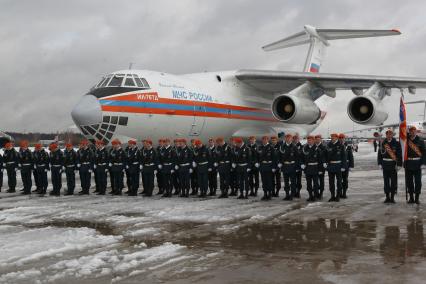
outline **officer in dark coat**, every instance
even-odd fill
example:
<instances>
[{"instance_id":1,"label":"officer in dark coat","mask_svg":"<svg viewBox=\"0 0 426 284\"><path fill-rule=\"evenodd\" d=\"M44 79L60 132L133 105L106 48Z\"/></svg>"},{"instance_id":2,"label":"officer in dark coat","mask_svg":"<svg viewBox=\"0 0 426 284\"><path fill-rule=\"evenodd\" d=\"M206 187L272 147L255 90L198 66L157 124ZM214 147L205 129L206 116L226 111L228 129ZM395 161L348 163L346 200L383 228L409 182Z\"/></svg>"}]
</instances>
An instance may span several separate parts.
<instances>
[{"instance_id":1,"label":"officer in dark coat","mask_svg":"<svg viewBox=\"0 0 426 284\"><path fill-rule=\"evenodd\" d=\"M295 197L298 198L300 198L300 194L302 187L302 170L299 164L299 166L296 170L296 187L297 189ZM302 148L303 146L300 141L300 137L298 133L296 133L293 138L293 142L296 146L299 152L299 155L301 159L302 152Z\"/></svg>"},{"instance_id":2,"label":"officer in dark coat","mask_svg":"<svg viewBox=\"0 0 426 284\"><path fill-rule=\"evenodd\" d=\"M186 140L184 139L179 139L178 142L179 147L177 149L177 154L176 161L175 170L178 171L179 177L179 181L181 189L181 197L189 197L190 181L190 174L193 173L192 165L193 159L193 151L187 147Z\"/></svg>"},{"instance_id":3,"label":"officer in dark coat","mask_svg":"<svg viewBox=\"0 0 426 284\"><path fill-rule=\"evenodd\" d=\"M73 145L71 143L67 143L64 152L64 164L66 177L67 185L67 191L64 195L72 195L74 194L75 184L75 173L77 169L78 159L76 151L73 149Z\"/></svg>"},{"instance_id":4,"label":"officer in dark coat","mask_svg":"<svg viewBox=\"0 0 426 284\"><path fill-rule=\"evenodd\" d=\"M112 150L110 151L109 162L110 160L109 166L111 171L112 179L112 183L111 185L112 189L111 194L116 195L121 195L123 187L122 188L123 183L124 171L126 164L126 155L124 151L121 146L121 142L117 139L116 139L111 142L112 146Z\"/></svg>"},{"instance_id":5,"label":"officer in dark coat","mask_svg":"<svg viewBox=\"0 0 426 284\"><path fill-rule=\"evenodd\" d=\"M343 145L346 152L346 157L347 159L346 164L345 171L342 172L342 195L339 197L345 199L347 198L348 183L349 173L354 167L354 164L353 147L350 145L345 141L345 135L343 134L339 134L339 140L342 145Z\"/></svg>"},{"instance_id":6,"label":"officer in dark coat","mask_svg":"<svg viewBox=\"0 0 426 284\"><path fill-rule=\"evenodd\" d=\"M94 154L94 162L95 180L97 191L97 195L105 195L106 193L107 181L107 175L109 160L109 154L102 140L97 140L96 143L96 150Z\"/></svg>"},{"instance_id":7,"label":"officer in dark coat","mask_svg":"<svg viewBox=\"0 0 426 284\"><path fill-rule=\"evenodd\" d=\"M320 135L316 135L315 138L315 146L316 146L318 150L318 154L321 156L322 164L319 165L319 174L318 178L319 182L319 193L317 197L315 198L320 200L323 198L325 173L326 170L325 167L327 159L326 156L327 152L322 140L322 136Z\"/></svg>"},{"instance_id":8,"label":"officer in dark coat","mask_svg":"<svg viewBox=\"0 0 426 284\"><path fill-rule=\"evenodd\" d=\"M400 143L393 137L394 133L390 128L386 132L386 138L380 145L377 158L379 167L380 166L383 171L384 187L384 192L386 196L384 203L395 203L394 197L397 192L398 182L398 177L397 173L399 169L402 165L402 153Z\"/></svg>"},{"instance_id":9,"label":"officer in dark coat","mask_svg":"<svg viewBox=\"0 0 426 284\"><path fill-rule=\"evenodd\" d=\"M6 169L8 178L8 184L9 188L6 192L11 193L15 192L16 184L16 173L19 168L19 156L18 152L14 149L14 145L13 142L9 142L5 144L4 156L3 154L4 165Z\"/></svg>"},{"instance_id":10,"label":"officer in dark coat","mask_svg":"<svg viewBox=\"0 0 426 284\"><path fill-rule=\"evenodd\" d=\"M140 154L141 159L142 173L142 180L145 194L143 196L152 196L154 188L154 183L155 175L157 172L158 165L158 161L157 154L155 150L152 146L152 141L149 139L143 141L144 145L143 149L141 151L141 156Z\"/></svg>"},{"instance_id":11,"label":"officer in dark coat","mask_svg":"<svg viewBox=\"0 0 426 284\"><path fill-rule=\"evenodd\" d=\"M285 140L280 147L278 154L279 156L278 162L278 166L281 170L283 174L284 180L284 189L286 193L284 200L292 200L295 196L297 192L297 188L296 171L300 166L300 154L296 146L293 142L293 136L288 133L285 136Z\"/></svg>"},{"instance_id":12,"label":"officer in dark coat","mask_svg":"<svg viewBox=\"0 0 426 284\"><path fill-rule=\"evenodd\" d=\"M406 181L408 192L410 196L408 203L413 203L420 204L419 197L421 193L422 183L422 169L426 163L426 153L425 144L423 140L417 135L417 131L416 127L412 126L409 129L409 133L407 141L407 159L404 166L405 168Z\"/></svg>"},{"instance_id":13,"label":"officer in dark coat","mask_svg":"<svg viewBox=\"0 0 426 284\"><path fill-rule=\"evenodd\" d=\"M252 167L252 161L251 150L247 147L242 138L235 138L234 140L236 144L234 162L232 166L236 169L237 177L239 188L240 194L238 199L248 199L249 183L249 173Z\"/></svg>"},{"instance_id":14,"label":"officer in dark coat","mask_svg":"<svg viewBox=\"0 0 426 284\"><path fill-rule=\"evenodd\" d=\"M230 196L237 196L238 192L238 186L239 186L237 178L237 174L235 168L231 167L230 174L230 187L231 191L229 195ZM236 144L234 138L231 137L229 140L228 147L230 147L232 154L232 161L235 157L236 151Z\"/></svg>"},{"instance_id":15,"label":"officer in dark coat","mask_svg":"<svg viewBox=\"0 0 426 284\"><path fill-rule=\"evenodd\" d=\"M126 193L130 196L137 196L139 188L140 167L141 163L141 153L137 146L137 142L134 140L128 140L128 146L125 151L126 153L126 170L128 190ZM146 190L146 188L143 189Z\"/></svg>"},{"instance_id":16,"label":"officer in dark coat","mask_svg":"<svg viewBox=\"0 0 426 284\"><path fill-rule=\"evenodd\" d=\"M198 176L197 172L197 168L192 168L193 171L192 172L190 175L191 179L191 194L189 195L196 195L198 194L199 186L197 178ZM194 155L195 149L195 139L191 139L191 144L189 147L189 148L193 153Z\"/></svg>"},{"instance_id":17,"label":"officer in dark coat","mask_svg":"<svg viewBox=\"0 0 426 284\"><path fill-rule=\"evenodd\" d=\"M172 176L173 186L174 190L173 195L180 195L181 191L181 188L179 178L179 174L177 170L175 170L172 172ZM172 149L173 152L175 157L177 156L177 152L179 147L179 139L174 139ZM173 166L176 167L176 164Z\"/></svg>"},{"instance_id":18,"label":"officer in dark coat","mask_svg":"<svg viewBox=\"0 0 426 284\"><path fill-rule=\"evenodd\" d=\"M78 162L78 166L82 190L79 193L79 195L88 195L91 185L91 175L93 167L94 155L92 151L89 147L87 140L82 140L80 144L80 148L77 152Z\"/></svg>"},{"instance_id":19,"label":"officer in dark coat","mask_svg":"<svg viewBox=\"0 0 426 284\"><path fill-rule=\"evenodd\" d=\"M53 188L51 192L49 193L50 195L59 196L62 185L62 174L64 165L63 154L56 143L53 143L49 145L49 148L50 152L49 156L51 172L51 176L52 186Z\"/></svg>"},{"instance_id":20,"label":"officer in dark coat","mask_svg":"<svg viewBox=\"0 0 426 284\"><path fill-rule=\"evenodd\" d=\"M19 155L19 165L21 172L21 177L23 184L23 193L21 193L26 195L31 194L32 181L31 174L32 176L32 171L34 167L33 160L33 156L31 152L28 148L28 141L22 141L20 146Z\"/></svg>"},{"instance_id":21,"label":"officer in dark coat","mask_svg":"<svg viewBox=\"0 0 426 284\"><path fill-rule=\"evenodd\" d=\"M228 191L230 186L230 182L231 164L233 160L233 151L224 140L224 139L220 137L216 139L217 146L216 147L217 170L218 169L220 185L221 194L218 198L228 198Z\"/></svg>"},{"instance_id":22,"label":"officer in dark coat","mask_svg":"<svg viewBox=\"0 0 426 284\"><path fill-rule=\"evenodd\" d=\"M217 170L218 162L217 163L216 147L215 142L213 138L210 138L208 142L209 143L208 148L210 160L209 163L209 175L208 173L209 181L209 191L210 189L209 195L211 196L215 196L217 191L217 178L218 174Z\"/></svg>"},{"instance_id":23,"label":"officer in dark coat","mask_svg":"<svg viewBox=\"0 0 426 284\"><path fill-rule=\"evenodd\" d=\"M197 168L197 179L198 185L200 189L200 193L199 197L206 197L208 188L208 178L209 168L211 171L210 164L210 158L209 151L205 145L203 145L202 141L197 139L194 142L195 147L194 152L194 157L193 168Z\"/></svg>"},{"instance_id":24,"label":"officer in dark coat","mask_svg":"<svg viewBox=\"0 0 426 284\"><path fill-rule=\"evenodd\" d=\"M37 179L35 179L37 189L33 192L36 192L42 195L46 194L47 186L48 188L48 183L47 172L49 171L50 167L49 157L48 153L44 150L41 144L36 144L35 147L33 154L35 170L37 174Z\"/></svg>"},{"instance_id":25,"label":"officer in dark coat","mask_svg":"<svg viewBox=\"0 0 426 284\"><path fill-rule=\"evenodd\" d=\"M277 169L277 154L273 146L269 142L269 137L265 135L262 139L262 144L257 149L257 156L258 160L255 164L255 166L260 172L262 182L262 186L264 193L262 200L270 200L274 191L274 184L273 182L274 178L274 174Z\"/></svg>"},{"instance_id":26,"label":"officer in dark coat","mask_svg":"<svg viewBox=\"0 0 426 284\"><path fill-rule=\"evenodd\" d=\"M3 162L3 156L1 154L0 152L0 192L3 185L3 171L4 167Z\"/></svg>"},{"instance_id":27,"label":"officer in dark coat","mask_svg":"<svg viewBox=\"0 0 426 284\"><path fill-rule=\"evenodd\" d=\"M319 176L320 166L322 166L323 162L320 150L315 146L315 140L314 136L307 136L307 144L303 146L302 150L302 154L301 169L304 171L307 184L307 190L310 197L306 200L310 202L315 201L316 197L320 195L319 190Z\"/></svg>"},{"instance_id":28,"label":"officer in dark coat","mask_svg":"<svg viewBox=\"0 0 426 284\"><path fill-rule=\"evenodd\" d=\"M346 165L347 161L345 148L338 139L338 134L333 133L331 136L331 141L327 145L327 163L326 167L328 172L329 180L329 185L331 196L329 202L335 201L338 202L342 193L342 172L344 172L347 166ZM336 185L337 187L337 193L336 190Z\"/></svg>"},{"instance_id":29,"label":"officer in dark coat","mask_svg":"<svg viewBox=\"0 0 426 284\"><path fill-rule=\"evenodd\" d=\"M281 188L281 173L278 169L274 174L274 183L275 191L273 195L273 197L277 197L279 196L279 192ZM276 136L272 136L270 140L270 143L274 148L278 156L278 153L282 144L283 143L278 143L278 139Z\"/></svg>"},{"instance_id":30,"label":"officer in dark coat","mask_svg":"<svg viewBox=\"0 0 426 284\"><path fill-rule=\"evenodd\" d=\"M165 190L164 187L163 174L162 176L161 171L162 170L158 169L156 174L157 184L159 190L157 194L159 195L163 195ZM165 139L162 138L158 140L158 144L156 148L156 150L158 161L159 161L163 151L164 151L164 149ZM159 166L160 166L160 164L156 165Z\"/></svg>"},{"instance_id":31,"label":"officer in dark coat","mask_svg":"<svg viewBox=\"0 0 426 284\"><path fill-rule=\"evenodd\" d=\"M162 176L162 178L164 189L163 197L172 197L173 181L172 174L174 173L174 169L176 161L176 153L170 143L170 139L166 138L164 142L163 150L160 152L158 168Z\"/></svg>"},{"instance_id":32,"label":"officer in dark coat","mask_svg":"<svg viewBox=\"0 0 426 284\"><path fill-rule=\"evenodd\" d=\"M247 145L250 149L251 151L252 161L252 165L253 165L250 172L249 173L249 180L250 196L257 196L257 192L259 188L259 168L255 167L255 164L259 163L258 162L258 154L256 137L252 136L250 137L249 138L249 144Z\"/></svg>"}]
</instances>

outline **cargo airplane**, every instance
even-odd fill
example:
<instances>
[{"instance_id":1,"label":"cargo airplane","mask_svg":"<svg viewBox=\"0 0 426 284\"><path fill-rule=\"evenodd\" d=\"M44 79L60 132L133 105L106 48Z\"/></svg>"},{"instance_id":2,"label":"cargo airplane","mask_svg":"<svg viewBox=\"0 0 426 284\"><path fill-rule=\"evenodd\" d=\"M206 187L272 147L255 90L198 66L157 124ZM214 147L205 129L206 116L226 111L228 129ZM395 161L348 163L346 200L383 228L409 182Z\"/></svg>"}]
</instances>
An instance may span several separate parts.
<instances>
[{"instance_id":1,"label":"cargo airplane","mask_svg":"<svg viewBox=\"0 0 426 284\"><path fill-rule=\"evenodd\" d=\"M282 132L289 133L297 132L304 136L314 131L323 120L326 114L328 97L335 98L337 90L351 90L356 95L347 105L347 113L354 122L366 125L380 125L387 119L388 115L381 102L394 88L415 94L416 88L426 88L426 78L319 73L325 50L332 40L399 35L399 30L371 30L319 29L306 25L303 31L263 47L264 51L269 51L306 44L310 45L303 72L297 72L258 70L239 70L176 75L159 72L142 70L123 70L110 73L84 95L72 111L71 115L76 125L89 140L102 140L109 144L115 138L122 140L149 138L156 140L161 137L173 138L178 137L206 139L210 137L222 136L228 138L233 136L272 135Z\"/></svg>"}]
</instances>

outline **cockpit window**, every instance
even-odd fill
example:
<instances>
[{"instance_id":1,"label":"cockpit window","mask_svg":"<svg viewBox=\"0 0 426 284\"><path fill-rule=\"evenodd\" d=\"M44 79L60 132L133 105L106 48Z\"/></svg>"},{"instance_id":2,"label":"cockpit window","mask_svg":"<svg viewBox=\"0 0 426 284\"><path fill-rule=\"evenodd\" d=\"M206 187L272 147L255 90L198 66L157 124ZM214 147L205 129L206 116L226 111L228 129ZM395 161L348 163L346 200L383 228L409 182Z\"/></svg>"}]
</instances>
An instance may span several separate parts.
<instances>
[{"instance_id":1,"label":"cockpit window","mask_svg":"<svg viewBox=\"0 0 426 284\"><path fill-rule=\"evenodd\" d=\"M120 87L123 81L124 77L125 76L121 74L117 74L113 76L109 84L108 83L108 87Z\"/></svg>"},{"instance_id":2,"label":"cockpit window","mask_svg":"<svg viewBox=\"0 0 426 284\"><path fill-rule=\"evenodd\" d=\"M100 87L105 87L111 78L111 77L109 74L104 80L103 82L102 80Z\"/></svg>"},{"instance_id":3,"label":"cockpit window","mask_svg":"<svg viewBox=\"0 0 426 284\"><path fill-rule=\"evenodd\" d=\"M132 87L136 86L132 75L127 75L126 77L125 84L123 85Z\"/></svg>"}]
</instances>

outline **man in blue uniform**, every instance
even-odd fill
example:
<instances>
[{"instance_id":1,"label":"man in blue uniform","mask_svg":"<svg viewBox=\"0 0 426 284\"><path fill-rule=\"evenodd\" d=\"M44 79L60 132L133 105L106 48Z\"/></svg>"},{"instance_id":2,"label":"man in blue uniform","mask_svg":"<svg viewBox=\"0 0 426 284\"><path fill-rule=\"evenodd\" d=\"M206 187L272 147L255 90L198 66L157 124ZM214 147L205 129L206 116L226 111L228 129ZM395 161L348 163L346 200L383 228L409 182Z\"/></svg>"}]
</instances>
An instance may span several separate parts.
<instances>
[{"instance_id":1,"label":"man in blue uniform","mask_svg":"<svg viewBox=\"0 0 426 284\"><path fill-rule=\"evenodd\" d=\"M126 170L128 190L126 193L130 196L137 196L139 187L140 167L140 151L137 146L136 140L128 140L128 146L125 151L126 153Z\"/></svg>"},{"instance_id":2,"label":"man in blue uniform","mask_svg":"<svg viewBox=\"0 0 426 284\"><path fill-rule=\"evenodd\" d=\"M178 171L181 193L180 197L189 197L190 181L190 174L193 173L192 165L193 159L193 154L192 150L188 148L185 139L179 139L178 144L176 160L175 170Z\"/></svg>"},{"instance_id":3,"label":"man in blue uniform","mask_svg":"<svg viewBox=\"0 0 426 284\"><path fill-rule=\"evenodd\" d=\"M5 167L7 172L9 189L6 191L9 193L13 193L15 192L16 184L16 173L19 167L19 156L18 152L14 149L14 145L13 142L8 142L7 144L6 142L3 158Z\"/></svg>"},{"instance_id":4,"label":"man in blue uniform","mask_svg":"<svg viewBox=\"0 0 426 284\"><path fill-rule=\"evenodd\" d=\"M275 191L273 195L275 197L279 197L279 192L281 188L281 171L277 170L274 174L274 180ZM278 156L278 153L282 144L280 143L278 143L278 139L276 136L272 136L270 139L270 143L273 148L274 146L274 148Z\"/></svg>"},{"instance_id":5,"label":"man in blue uniform","mask_svg":"<svg viewBox=\"0 0 426 284\"><path fill-rule=\"evenodd\" d=\"M179 178L179 174L177 170L175 170L172 172L172 176L173 186L174 190L173 195L180 195L181 193L181 188ZM179 139L174 139L172 149L173 152L175 157L177 156L177 152L179 147ZM173 166L176 167L176 164Z\"/></svg>"},{"instance_id":6,"label":"man in blue uniform","mask_svg":"<svg viewBox=\"0 0 426 284\"><path fill-rule=\"evenodd\" d=\"M189 195L196 195L198 194L199 186L197 178L198 176L197 172L197 168L192 168L192 172L190 175L191 190L191 194ZM191 139L191 143L189 147L188 147L193 153L194 156L195 147L196 149L194 142L195 144L195 139Z\"/></svg>"},{"instance_id":7,"label":"man in blue uniform","mask_svg":"<svg viewBox=\"0 0 426 284\"><path fill-rule=\"evenodd\" d=\"M58 196L60 195L60 191L62 187L62 179L63 165L64 167L63 160L63 154L56 143L53 143L49 145L49 148L50 152L49 156L51 172L52 190L49 194L51 195Z\"/></svg>"},{"instance_id":8,"label":"man in blue uniform","mask_svg":"<svg viewBox=\"0 0 426 284\"><path fill-rule=\"evenodd\" d=\"M208 178L209 168L211 171L210 164L210 160L209 151L205 145L203 145L202 141L197 138L194 142L195 147L194 151L194 155L193 168L197 168L197 179L198 185L200 189L200 193L199 197L206 197L208 188Z\"/></svg>"},{"instance_id":9,"label":"man in blue uniform","mask_svg":"<svg viewBox=\"0 0 426 284\"><path fill-rule=\"evenodd\" d=\"M26 195L31 194L32 180L31 176L34 165L33 162L33 156L31 152L28 148L28 141L22 141L20 146L19 155L19 162L21 173L21 177L23 184L23 192L22 194Z\"/></svg>"},{"instance_id":10,"label":"man in blue uniform","mask_svg":"<svg viewBox=\"0 0 426 284\"><path fill-rule=\"evenodd\" d=\"M209 175L208 173L209 179L209 190L210 190L209 194L210 196L214 196L216 195L217 187L217 174L218 176L217 168L218 164L217 162L216 147L215 142L213 138L210 138L208 142L208 148L210 160L209 161Z\"/></svg>"},{"instance_id":11,"label":"man in blue uniform","mask_svg":"<svg viewBox=\"0 0 426 284\"><path fill-rule=\"evenodd\" d=\"M126 164L126 155L124 151L121 146L121 142L117 139L116 139L111 142L112 146L112 150L110 152L109 166L111 170L112 180L112 190L111 194L116 195L122 195L123 183L124 171Z\"/></svg>"},{"instance_id":12,"label":"man in blue uniform","mask_svg":"<svg viewBox=\"0 0 426 284\"><path fill-rule=\"evenodd\" d=\"M279 157L278 162L278 166L282 171L284 179L284 189L286 193L284 200L293 200L293 199L297 193L297 188L296 171L300 166L300 155L296 145L293 142L293 137L289 132L285 136L285 140L280 147L278 153Z\"/></svg>"},{"instance_id":13,"label":"man in blue uniform","mask_svg":"<svg viewBox=\"0 0 426 284\"><path fill-rule=\"evenodd\" d=\"M48 188L48 183L47 172L49 171L50 167L49 157L48 153L44 150L41 144L36 144L35 147L33 154L35 169L37 176L35 180L37 189L34 191L42 195L46 194L47 186Z\"/></svg>"},{"instance_id":14,"label":"man in blue uniform","mask_svg":"<svg viewBox=\"0 0 426 284\"><path fill-rule=\"evenodd\" d=\"M249 173L252 167L252 161L251 150L247 147L242 138L234 138L236 144L234 162L231 166L236 170L237 176L238 185L240 193L237 199L247 199L249 190Z\"/></svg>"},{"instance_id":15,"label":"man in blue uniform","mask_svg":"<svg viewBox=\"0 0 426 284\"><path fill-rule=\"evenodd\" d=\"M384 203L395 203L394 197L397 192L398 182L398 178L397 173L399 169L402 165L402 153L400 143L393 137L394 133L390 128L386 132L386 138L380 145L377 158L378 164L383 171L384 187L384 192L386 196Z\"/></svg>"},{"instance_id":16,"label":"man in blue uniform","mask_svg":"<svg viewBox=\"0 0 426 284\"><path fill-rule=\"evenodd\" d=\"M327 152L322 140L322 136L318 134L318 135L315 136L315 145L318 149L318 153L321 157L321 161L322 159L323 163L319 165L319 174L318 178L319 182L319 189L318 196L315 198L321 200L323 197L324 188L325 182L324 184L325 176L325 172L326 170L324 166L326 165L327 158L326 157Z\"/></svg>"},{"instance_id":17,"label":"man in blue uniform","mask_svg":"<svg viewBox=\"0 0 426 284\"><path fill-rule=\"evenodd\" d=\"M142 171L142 179L144 191L145 192L144 196L148 196L148 197L152 196L154 188L154 182L156 171L157 173L158 163L157 154L152 146L152 142L149 138L143 141L143 148L140 155Z\"/></svg>"},{"instance_id":18,"label":"man in blue uniform","mask_svg":"<svg viewBox=\"0 0 426 284\"><path fill-rule=\"evenodd\" d=\"M426 153L425 144L423 140L417 135L417 130L415 126L411 126L409 129L409 135L407 141L407 158L405 162L405 169L406 181L408 192L410 197L408 203L412 204L413 203L420 204L419 197L421 193L422 183L422 169L426 164Z\"/></svg>"},{"instance_id":19,"label":"man in blue uniform","mask_svg":"<svg viewBox=\"0 0 426 284\"><path fill-rule=\"evenodd\" d=\"M262 182L262 186L264 193L262 200L270 200L274 191L274 184L273 182L274 178L274 174L277 169L277 154L273 146L269 142L269 137L265 135L262 139L262 144L257 149L257 154L258 160L255 164L255 167L259 169L261 177Z\"/></svg>"},{"instance_id":20,"label":"man in blue uniform","mask_svg":"<svg viewBox=\"0 0 426 284\"><path fill-rule=\"evenodd\" d=\"M105 147L104 142L101 140L97 140L96 143L96 150L94 156L94 163L95 179L96 185L97 191L98 189L97 195L105 195L106 193L107 181L107 175L109 160L109 154Z\"/></svg>"},{"instance_id":21,"label":"man in blue uniform","mask_svg":"<svg viewBox=\"0 0 426 284\"><path fill-rule=\"evenodd\" d=\"M81 189L82 189L79 193L79 195L88 195L91 185L91 175L93 167L93 161L94 157L93 153L89 147L88 141L86 140L82 140L80 144L80 148L77 152L78 162L78 166L81 184Z\"/></svg>"},{"instance_id":22,"label":"man in blue uniform","mask_svg":"<svg viewBox=\"0 0 426 284\"><path fill-rule=\"evenodd\" d=\"M77 166L78 160L76 151L73 149L73 145L71 143L67 143L66 145L66 149L64 151L64 164L66 177L67 185L67 191L64 195L72 195L74 194L75 184L75 171L77 170Z\"/></svg>"},{"instance_id":23,"label":"man in blue uniform","mask_svg":"<svg viewBox=\"0 0 426 284\"><path fill-rule=\"evenodd\" d=\"M231 191L230 192L229 196L237 196L238 192L238 188L239 184L238 183L236 169L232 167L231 166L230 175L230 183L229 183ZM230 147L232 155L232 161L235 157L236 151L236 145L235 140L232 136L229 140L228 147Z\"/></svg>"},{"instance_id":24,"label":"man in blue uniform","mask_svg":"<svg viewBox=\"0 0 426 284\"><path fill-rule=\"evenodd\" d=\"M0 193L3 185L3 171L4 167L3 162L3 157L0 153Z\"/></svg>"},{"instance_id":25,"label":"man in blue uniform","mask_svg":"<svg viewBox=\"0 0 426 284\"><path fill-rule=\"evenodd\" d=\"M159 190L157 194L159 195L163 195L165 190L164 187L164 182L162 173L160 168L159 167L156 174L157 184ZM157 157L159 162L160 158L163 153L165 144L165 139L162 138L158 140L158 144L156 148ZM157 167L161 165L160 162L157 166Z\"/></svg>"},{"instance_id":26,"label":"man in blue uniform","mask_svg":"<svg viewBox=\"0 0 426 284\"><path fill-rule=\"evenodd\" d=\"M301 170L300 165L299 163L299 167L296 168L296 192L295 196L296 198L300 198L300 194L302 187L302 168ZM300 141L300 137L298 133L296 133L293 137L293 142L297 148L299 152L299 158L301 158L302 152L302 148L303 146Z\"/></svg>"},{"instance_id":27,"label":"man in blue uniform","mask_svg":"<svg viewBox=\"0 0 426 284\"><path fill-rule=\"evenodd\" d=\"M251 151L252 161L252 167L250 172L249 173L249 180L250 196L257 196L257 194L259 186L259 169L254 165L258 163L258 153L257 149L258 145L257 144L256 137L252 136L250 137L249 138L249 144L247 145Z\"/></svg>"},{"instance_id":28,"label":"man in blue uniform","mask_svg":"<svg viewBox=\"0 0 426 284\"><path fill-rule=\"evenodd\" d=\"M339 134L339 140L342 145L343 145L346 152L346 160L347 158L346 164L345 171L342 172L342 193L340 197L341 198L346 199L347 197L348 183L349 173L354 167L354 161L353 150L352 146L348 144L345 140L345 135L343 134Z\"/></svg>"},{"instance_id":29,"label":"man in blue uniform","mask_svg":"<svg viewBox=\"0 0 426 284\"><path fill-rule=\"evenodd\" d=\"M160 152L158 168L162 176L162 178L164 189L163 197L172 197L173 181L172 174L174 173L174 169L176 160L176 153L170 143L170 139L166 138L164 141L164 146L162 151Z\"/></svg>"},{"instance_id":30,"label":"man in blue uniform","mask_svg":"<svg viewBox=\"0 0 426 284\"><path fill-rule=\"evenodd\" d=\"M224 139L220 137L216 139L217 146L216 150L217 162L217 166L219 174L220 187L221 193L219 198L228 198L228 191L230 186L230 182L231 164L233 160L233 154L232 150L224 140Z\"/></svg>"},{"instance_id":31,"label":"man in blue uniform","mask_svg":"<svg viewBox=\"0 0 426 284\"><path fill-rule=\"evenodd\" d=\"M347 161L345 148L338 139L338 134L334 133L331 136L331 140L327 146L327 160L326 167L328 171L329 181L329 185L331 196L328 202L336 202L340 201L340 197L342 194L342 174L345 170ZM337 187L337 193L336 190L336 185Z\"/></svg>"},{"instance_id":32,"label":"man in blue uniform","mask_svg":"<svg viewBox=\"0 0 426 284\"><path fill-rule=\"evenodd\" d=\"M309 195L308 202L313 202L319 194L319 174L320 166L323 162L321 154L319 149L315 145L315 140L314 136L307 136L307 144L302 147L302 151L301 168L304 171L307 184L307 190Z\"/></svg>"}]
</instances>

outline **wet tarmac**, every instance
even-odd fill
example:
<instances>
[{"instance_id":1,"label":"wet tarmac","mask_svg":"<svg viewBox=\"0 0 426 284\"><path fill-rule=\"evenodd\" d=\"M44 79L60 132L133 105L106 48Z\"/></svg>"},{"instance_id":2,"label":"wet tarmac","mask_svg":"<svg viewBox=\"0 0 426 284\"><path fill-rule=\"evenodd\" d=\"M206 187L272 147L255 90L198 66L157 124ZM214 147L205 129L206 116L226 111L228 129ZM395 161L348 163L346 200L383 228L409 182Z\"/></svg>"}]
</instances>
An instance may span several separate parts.
<instances>
[{"instance_id":1,"label":"wet tarmac","mask_svg":"<svg viewBox=\"0 0 426 284\"><path fill-rule=\"evenodd\" d=\"M328 193L322 202L306 203L307 193L303 192L303 199L287 202L277 198L269 202L260 201L260 196L247 200L204 198L181 198L163 199L157 196L151 198L98 196L42 197L0 193L0 251L0 283L68 283L77 281L81 283L308 283L426 283L425 207L426 201L423 195L424 205L406 205L402 172L399 173L399 191L396 205L383 204L382 180L371 145L362 144L355 158L356 168L350 175L349 198L338 203L327 203Z\"/></svg>"}]
</instances>

